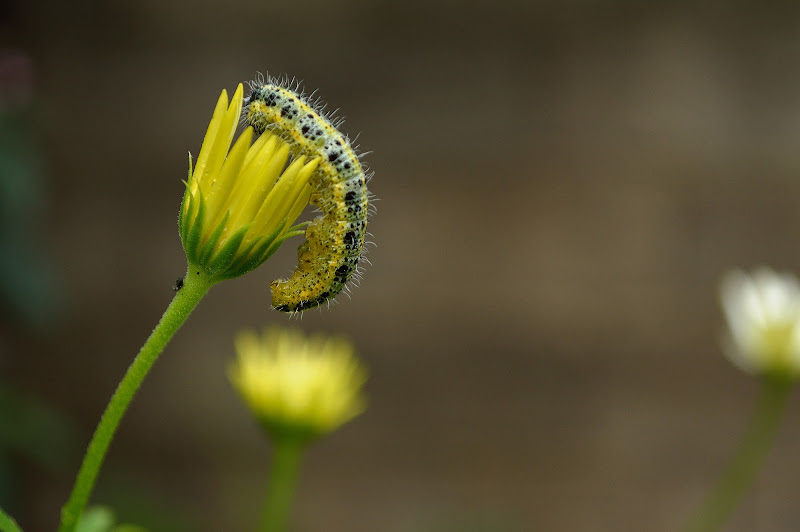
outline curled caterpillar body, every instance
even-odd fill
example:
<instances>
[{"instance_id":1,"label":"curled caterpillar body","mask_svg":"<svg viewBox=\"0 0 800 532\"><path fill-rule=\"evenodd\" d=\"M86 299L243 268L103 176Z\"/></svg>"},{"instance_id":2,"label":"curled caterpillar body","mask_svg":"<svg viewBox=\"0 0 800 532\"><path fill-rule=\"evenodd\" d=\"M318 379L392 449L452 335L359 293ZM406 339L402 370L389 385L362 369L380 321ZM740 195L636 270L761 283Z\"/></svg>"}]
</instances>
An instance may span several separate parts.
<instances>
[{"instance_id":1,"label":"curled caterpillar body","mask_svg":"<svg viewBox=\"0 0 800 532\"><path fill-rule=\"evenodd\" d=\"M282 83L270 79L265 83L252 83L252 93L245 100L246 122L259 133L269 130L288 141L295 157L303 155L309 159L320 158L320 163L310 182L314 190L309 201L323 213L309 224L305 232L306 240L298 247L298 265L289 279L280 279L272 282L272 304L275 309L286 312L297 312L315 307L335 297L354 276L363 251L367 224L368 204L367 178L360 162L347 137L338 131L339 122L332 123L316 105Z\"/></svg>"}]
</instances>

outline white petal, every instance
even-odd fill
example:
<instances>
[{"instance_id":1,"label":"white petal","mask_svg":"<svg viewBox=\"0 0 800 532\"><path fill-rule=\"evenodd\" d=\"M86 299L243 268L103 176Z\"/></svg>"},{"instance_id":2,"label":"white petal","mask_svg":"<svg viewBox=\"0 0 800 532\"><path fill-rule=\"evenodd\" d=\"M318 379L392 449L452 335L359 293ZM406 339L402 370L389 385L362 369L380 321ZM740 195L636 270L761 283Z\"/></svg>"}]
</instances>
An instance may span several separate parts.
<instances>
[{"instance_id":1,"label":"white petal","mask_svg":"<svg viewBox=\"0 0 800 532\"><path fill-rule=\"evenodd\" d=\"M754 361L752 356L744 354L736 341L729 336L725 335L721 342L722 349L727 358L738 368L746 373L755 374L760 370L755 366Z\"/></svg>"},{"instance_id":2,"label":"white petal","mask_svg":"<svg viewBox=\"0 0 800 532\"><path fill-rule=\"evenodd\" d=\"M728 323L729 333L723 343L723 351L736 366L750 373L771 370L788 370L800 373L800 284L794 276L787 274L778 274L766 268L760 268L750 276L740 271L730 272L723 277L720 293L723 309Z\"/></svg>"}]
</instances>

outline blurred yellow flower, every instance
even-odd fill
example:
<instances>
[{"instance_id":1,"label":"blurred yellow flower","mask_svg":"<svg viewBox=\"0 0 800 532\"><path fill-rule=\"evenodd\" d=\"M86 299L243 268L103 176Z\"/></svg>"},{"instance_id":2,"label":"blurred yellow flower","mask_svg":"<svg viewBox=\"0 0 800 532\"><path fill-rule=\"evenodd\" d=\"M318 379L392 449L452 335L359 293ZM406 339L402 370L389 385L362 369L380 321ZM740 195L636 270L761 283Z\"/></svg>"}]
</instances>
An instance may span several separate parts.
<instances>
[{"instance_id":1,"label":"blurred yellow flower","mask_svg":"<svg viewBox=\"0 0 800 532\"><path fill-rule=\"evenodd\" d=\"M274 135L265 132L253 143L253 128L247 127L231 149L231 144L242 110L243 88L240 83L229 105L225 89L220 95L194 168L190 157L189 177L179 215L180 235L191 267L202 268L211 278L218 280L239 276L262 264L286 238L303 233L301 226L291 226L308 203L312 190L308 181L318 164L319 158L306 163L304 156L297 158L286 168L290 147Z\"/></svg>"},{"instance_id":2,"label":"blurred yellow flower","mask_svg":"<svg viewBox=\"0 0 800 532\"><path fill-rule=\"evenodd\" d=\"M303 332L272 328L264 331L262 337L251 331L243 331L236 336L237 361L229 367L229 378L255 416L272 436L309 439L326 434L363 412L366 403L360 391L366 379L366 372L354 356L352 343L342 338L319 335L306 338Z\"/></svg>"},{"instance_id":3,"label":"blurred yellow flower","mask_svg":"<svg viewBox=\"0 0 800 532\"><path fill-rule=\"evenodd\" d=\"M794 275L777 273L763 267L750 275L740 271L733 271L724 276L721 287L721 298L728 325L729 334L725 342L725 352L734 364L749 373L795 376L800 372L800 284Z\"/></svg>"}]
</instances>

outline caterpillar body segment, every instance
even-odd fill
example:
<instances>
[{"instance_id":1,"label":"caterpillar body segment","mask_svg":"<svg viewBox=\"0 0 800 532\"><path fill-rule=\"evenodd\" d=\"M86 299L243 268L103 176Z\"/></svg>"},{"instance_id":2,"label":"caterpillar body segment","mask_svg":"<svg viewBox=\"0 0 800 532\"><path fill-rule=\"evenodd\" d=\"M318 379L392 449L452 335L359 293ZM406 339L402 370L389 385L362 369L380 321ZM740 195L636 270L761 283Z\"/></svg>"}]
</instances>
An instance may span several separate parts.
<instances>
[{"instance_id":1,"label":"caterpillar body segment","mask_svg":"<svg viewBox=\"0 0 800 532\"><path fill-rule=\"evenodd\" d=\"M313 191L309 202L319 208L321 214L306 227L306 239L298 248L298 265L289 279L279 279L271 283L273 308L286 312L298 312L318 306L334 298L357 273L364 246L369 206L369 195L366 185L367 177L361 163L348 138L336 128L342 121L326 117L317 102L310 102L298 91L298 87L290 88L289 83L266 79L251 84L252 94L244 101L245 121L259 133L269 130L287 141L295 157L305 156L309 159L320 158L320 162L310 181Z\"/></svg>"}]
</instances>

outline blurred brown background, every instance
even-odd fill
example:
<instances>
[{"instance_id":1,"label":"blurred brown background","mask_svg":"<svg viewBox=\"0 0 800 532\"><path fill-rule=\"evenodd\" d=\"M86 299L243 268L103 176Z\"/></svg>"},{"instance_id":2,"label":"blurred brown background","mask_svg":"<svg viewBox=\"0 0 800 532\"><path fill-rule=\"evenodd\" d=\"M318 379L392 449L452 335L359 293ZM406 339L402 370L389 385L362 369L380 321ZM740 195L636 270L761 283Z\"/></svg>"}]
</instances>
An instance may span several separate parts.
<instances>
[{"instance_id":1,"label":"blurred brown background","mask_svg":"<svg viewBox=\"0 0 800 532\"><path fill-rule=\"evenodd\" d=\"M497 1L493 2L308 2L154 0L73 2L4 0L0 4L0 72L3 112L22 139L32 177L0 189L9 205L14 191L35 182L27 209L4 222L34 257L9 286L0 325L0 378L15 394L48 410L68 428L42 432L39 460L19 445L6 449L6 505L27 531L54 530L86 443L112 390L172 296L171 286L186 268L175 223L190 151L197 155L216 96L261 72L296 75L348 118L344 128L367 151L379 213L369 222L376 244L361 287L329 310L307 312L298 322L269 309L268 283L294 266L294 244L288 244L262 269L215 288L172 342L139 392L112 447L93 499L155 530L253 530L267 477L270 450L224 377L236 330L276 323L350 335L370 369L368 413L312 448L306 460L293 519L297 531L665 531L678 529L716 479L744 428L756 397L756 381L732 368L719 351L718 276L729 267L765 265L800 272L800 19L792 2ZM726 531L792 531L800 529L800 400L793 398L782 430L754 488ZM6 247L6 262L23 255ZM6 439L19 432L6 421Z\"/></svg>"}]
</instances>

